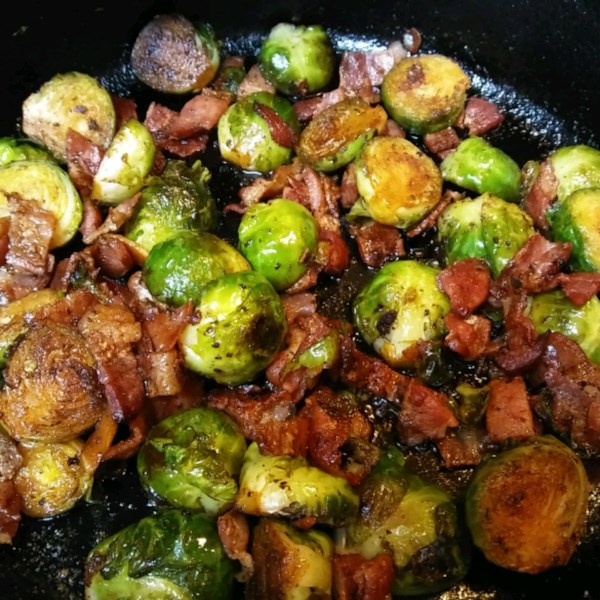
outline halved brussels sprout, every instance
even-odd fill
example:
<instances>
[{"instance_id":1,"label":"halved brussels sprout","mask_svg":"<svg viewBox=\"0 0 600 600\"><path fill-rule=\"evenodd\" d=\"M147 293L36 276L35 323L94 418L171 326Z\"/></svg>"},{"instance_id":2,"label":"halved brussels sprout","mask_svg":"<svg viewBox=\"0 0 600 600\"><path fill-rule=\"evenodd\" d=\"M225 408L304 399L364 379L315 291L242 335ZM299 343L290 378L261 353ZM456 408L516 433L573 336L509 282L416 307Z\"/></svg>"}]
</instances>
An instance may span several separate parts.
<instances>
[{"instance_id":1,"label":"halved brussels sprout","mask_svg":"<svg viewBox=\"0 0 600 600\"><path fill-rule=\"evenodd\" d=\"M140 122L136 119L131 119L122 125L116 133L99 165L98 169L93 178L91 197L101 202L114 205L131 197L141 189L152 167L156 148L150 131Z\"/></svg>"},{"instance_id":2,"label":"halved brussels sprout","mask_svg":"<svg viewBox=\"0 0 600 600\"><path fill-rule=\"evenodd\" d=\"M224 159L243 169L261 172L270 171L287 162L291 159L296 138L300 131L299 123L291 103L285 99L268 92L256 92L247 95L231 105L219 120L217 129L219 150ZM275 130L279 136L273 134Z\"/></svg>"},{"instance_id":3,"label":"halved brussels sprout","mask_svg":"<svg viewBox=\"0 0 600 600\"><path fill-rule=\"evenodd\" d=\"M235 385L251 382L271 361L282 345L287 329L287 324L281 299L274 288L264 276L254 271L243 271L223 276L207 284L196 307L200 317L198 321L186 326L179 338L179 344L188 368L220 383Z\"/></svg>"},{"instance_id":4,"label":"halved brussels sprout","mask_svg":"<svg viewBox=\"0 0 600 600\"><path fill-rule=\"evenodd\" d=\"M7 136L0 138L0 167L16 161L25 160L47 160L51 161L55 158L50 151L36 144L32 141L25 138L16 138Z\"/></svg>"},{"instance_id":5,"label":"halved brussels sprout","mask_svg":"<svg viewBox=\"0 0 600 600\"><path fill-rule=\"evenodd\" d=\"M265 78L281 93L293 96L305 96L323 89L331 80L334 70L334 53L330 38L321 25L304 26L287 23L280 23L273 27L261 46L258 57L258 64Z\"/></svg>"},{"instance_id":6,"label":"halved brussels sprout","mask_svg":"<svg viewBox=\"0 0 600 600\"><path fill-rule=\"evenodd\" d=\"M421 134L440 130L453 124L464 108L466 101L466 93L470 86L470 79L457 62L448 57L437 54L430 54L405 58L394 65L384 78L381 88L381 97L384 106L393 119L410 133Z\"/></svg>"},{"instance_id":7,"label":"halved brussels sprout","mask_svg":"<svg viewBox=\"0 0 600 600\"><path fill-rule=\"evenodd\" d=\"M178 508L204 512L212 516L222 513L233 505L238 489L237 478L239 474L247 445L244 437L236 423L226 413L207 407L199 407L181 411L166 418L152 428L137 456L137 467L142 485L152 494Z\"/></svg>"},{"instance_id":8,"label":"halved brussels sprout","mask_svg":"<svg viewBox=\"0 0 600 600\"><path fill-rule=\"evenodd\" d=\"M202 513L186 513L173 508L141 519L99 542L85 558L85 600L113 600L117 598L125 600L153 599L159 600L228 600L232 597L234 578L234 563L227 555L218 534L215 520Z\"/></svg>"},{"instance_id":9,"label":"halved brussels sprout","mask_svg":"<svg viewBox=\"0 0 600 600\"><path fill-rule=\"evenodd\" d=\"M535 232L531 217L517 205L506 201L496 196L486 193L474 199L467 198L453 202L444 210L437 220L438 238L441 244L448 264L467 258L478 258L483 260L490 268L494 277L497 277L514 256Z\"/></svg>"},{"instance_id":10,"label":"halved brussels sprout","mask_svg":"<svg viewBox=\"0 0 600 600\"><path fill-rule=\"evenodd\" d=\"M481 137L472 136L462 141L456 149L445 157L439 166L444 180L479 194L490 193L510 202L517 202L520 196L521 180L520 168L517 163L503 151L493 146Z\"/></svg>"},{"instance_id":11,"label":"halved brussels sprout","mask_svg":"<svg viewBox=\"0 0 600 600\"><path fill-rule=\"evenodd\" d=\"M153 89L164 93L181 94L199 91L213 80L220 65L220 47L212 27L206 23L193 23L183 15L174 13L157 15L141 29L134 43L131 54L131 66L137 78Z\"/></svg>"},{"instance_id":12,"label":"halved brussels sprout","mask_svg":"<svg viewBox=\"0 0 600 600\"><path fill-rule=\"evenodd\" d=\"M551 568L567 564L583 534L590 487L584 466L576 453L557 439L549 435L532 438L504 451L478 465L466 493L466 519L474 541L488 560L504 568L524 573L537 574Z\"/></svg>"},{"instance_id":13,"label":"halved brussels sprout","mask_svg":"<svg viewBox=\"0 0 600 600\"><path fill-rule=\"evenodd\" d=\"M396 137L375 137L366 143L356 159L356 183L360 197L349 212L350 218L364 216L369 217L375 221L403 229L409 228L417 223L440 201L442 192L442 176L434 161L408 140Z\"/></svg>"},{"instance_id":14,"label":"halved brussels sprout","mask_svg":"<svg viewBox=\"0 0 600 600\"><path fill-rule=\"evenodd\" d=\"M354 324L365 341L393 367L414 366L409 351L421 340L435 340L441 338L445 332L444 317L451 310L448 298L438 287L436 279L439 269L413 260L402 260L386 263L377 273L359 292L355 298L352 307Z\"/></svg>"},{"instance_id":15,"label":"halved brussels sprout","mask_svg":"<svg viewBox=\"0 0 600 600\"><path fill-rule=\"evenodd\" d=\"M371 139L375 134L381 132L387 120L387 115L381 106L372 106L359 97L345 99L319 112L306 126L300 135L297 151L299 158L305 163L322 172L329 172L334 171L346 165L355 158L367 140Z\"/></svg>"},{"instance_id":16,"label":"halved brussels sprout","mask_svg":"<svg viewBox=\"0 0 600 600\"><path fill-rule=\"evenodd\" d=\"M308 209L297 202L285 199L273 199L266 203L256 203L247 210L241 219L238 230L239 248L254 270L264 275L277 290L283 290L294 284L306 273L309 263L317 253L319 228L315 219Z\"/></svg>"},{"instance_id":17,"label":"halved brussels sprout","mask_svg":"<svg viewBox=\"0 0 600 600\"><path fill-rule=\"evenodd\" d=\"M60 162L67 163L67 137L70 129L74 130L95 145L106 150L115 133L116 127L116 115L111 95L94 77L80 72L58 73L42 85L38 91L27 97L22 106L22 131L33 140L49 149Z\"/></svg>"},{"instance_id":18,"label":"halved brussels sprout","mask_svg":"<svg viewBox=\"0 0 600 600\"><path fill-rule=\"evenodd\" d=\"M587 188L600 187L600 150L587 145L580 144L560 148L553 152L549 157L553 171L558 180L557 198L560 203L568 198L574 191Z\"/></svg>"}]
</instances>

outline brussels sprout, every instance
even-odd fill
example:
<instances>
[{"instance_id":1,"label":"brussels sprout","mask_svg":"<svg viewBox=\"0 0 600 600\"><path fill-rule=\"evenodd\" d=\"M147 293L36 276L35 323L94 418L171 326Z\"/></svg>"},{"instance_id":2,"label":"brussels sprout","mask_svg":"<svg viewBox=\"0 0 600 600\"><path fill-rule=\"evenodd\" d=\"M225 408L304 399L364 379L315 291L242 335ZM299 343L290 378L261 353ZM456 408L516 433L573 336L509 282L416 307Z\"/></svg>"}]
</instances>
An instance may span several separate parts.
<instances>
[{"instance_id":1,"label":"brussels sprout","mask_svg":"<svg viewBox=\"0 0 600 600\"><path fill-rule=\"evenodd\" d=\"M301 530L281 520L265 518L260 520L253 530L251 551L254 567L254 573L247 585L245 599L250 600L262 600L266 598L277 598L283 600L307 600L317 598L331 598L332 578L332 569L331 560L333 552L333 543L327 534L315 529Z\"/></svg>"},{"instance_id":2,"label":"brussels sprout","mask_svg":"<svg viewBox=\"0 0 600 600\"><path fill-rule=\"evenodd\" d=\"M131 119L122 125L111 142L93 178L91 198L107 204L117 204L131 197L141 189L152 167L156 148L151 133L142 123L135 119Z\"/></svg>"},{"instance_id":3,"label":"brussels sprout","mask_svg":"<svg viewBox=\"0 0 600 600\"><path fill-rule=\"evenodd\" d=\"M356 182L360 198L353 206L349 214L350 218L364 216L369 217L378 222L403 229L408 228L420 221L441 200L442 188L442 177L437 165L416 146L408 140L396 137L376 137L367 142L356 159Z\"/></svg>"},{"instance_id":4,"label":"brussels sprout","mask_svg":"<svg viewBox=\"0 0 600 600\"><path fill-rule=\"evenodd\" d=\"M258 203L251 206L242 217L238 228L239 248L254 270L264 275L277 290L284 290L298 281L306 272L311 261L317 253L319 228L314 216L303 206L297 202L285 199L274 199L266 203Z\"/></svg>"},{"instance_id":5,"label":"brussels sprout","mask_svg":"<svg viewBox=\"0 0 600 600\"><path fill-rule=\"evenodd\" d=\"M354 324L361 335L387 363L394 367L414 366L405 353L421 340L435 340L441 338L445 331L444 324L444 317L450 310L449 300L439 288L436 279L439 269L410 259L387 263L377 273L359 292L354 299L352 308Z\"/></svg>"},{"instance_id":6,"label":"brussels sprout","mask_svg":"<svg viewBox=\"0 0 600 600\"><path fill-rule=\"evenodd\" d=\"M143 600L147 599L162 600L229 600L233 591L234 563L226 554L213 519L201 513L188 514L176 509L171 509L141 519L99 542L87 556L85 564L85 600Z\"/></svg>"},{"instance_id":7,"label":"brussels sprout","mask_svg":"<svg viewBox=\"0 0 600 600\"><path fill-rule=\"evenodd\" d=\"M24 442L19 444L19 451L23 458L22 465L14 480L15 486L23 502L22 512L32 517L41 518L55 516L69 510L88 492L92 483L92 476L82 463L82 451L84 444L79 438L65 442Z\"/></svg>"},{"instance_id":8,"label":"brussels sprout","mask_svg":"<svg viewBox=\"0 0 600 600\"><path fill-rule=\"evenodd\" d=\"M430 483L411 473L404 466L404 458L397 448L388 447L361 486L361 509L356 519L346 526L346 546L343 550L358 552L367 560L383 553L391 553L394 564L394 577L392 592L400 597L436 593L451 587L464 577L469 565L468 544L460 525L456 507L447 493L438 485Z\"/></svg>"},{"instance_id":9,"label":"brussels sprout","mask_svg":"<svg viewBox=\"0 0 600 600\"><path fill-rule=\"evenodd\" d=\"M72 181L66 172L56 162L35 160L23 160L10 163L0 168L0 211L8 210L8 203L7 194L16 194L25 199L35 201L44 209L53 214L56 220L50 245L51 249L63 246L73 238L77 232L82 219L83 207L81 199Z\"/></svg>"},{"instance_id":10,"label":"brussels sprout","mask_svg":"<svg viewBox=\"0 0 600 600\"><path fill-rule=\"evenodd\" d=\"M574 192L558 205L551 218L551 229L554 240L572 243L572 249L569 264L574 271L585 271L600 272L600 187L581 189Z\"/></svg>"},{"instance_id":11,"label":"brussels sprout","mask_svg":"<svg viewBox=\"0 0 600 600\"><path fill-rule=\"evenodd\" d=\"M510 202L515 202L519 199L521 184L521 175L519 166L514 160L501 150L493 146L481 137L473 136L462 141L456 149L445 157L440 166L443 179L447 181L479 194L490 193Z\"/></svg>"},{"instance_id":12,"label":"brussels sprout","mask_svg":"<svg viewBox=\"0 0 600 600\"><path fill-rule=\"evenodd\" d=\"M494 277L497 277L514 256L535 232L531 217L517 205L490 194L486 193L474 199L467 198L453 202L444 210L437 220L438 238L441 244L448 264L467 258L480 258L489 266Z\"/></svg>"},{"instance_id":13,"label":"brussels sprout","mask_svg":"<svg viewBox=\"0 0 600 600\"><path fill-rule=\"evenodd\" d=\"M479 547L489 561L504 568L525 573L536 574L551 568L565 565L570 559L583 533L590 487L584 466L576 453L550 434L532 438L514 447L505 450L481 463L476 469L466 493L465 506L467 523L475 545Z\"/></svg>"},{"instance_id":14,"label":"brussels sprout","mask_svg":"<svg viewBox=\"0 0 600 600\"><path fill-rule=\"evenodd\" d=\"M264 276L254 271L243 271L223 276L206 284L196 308L200 316L197 322L187 325L180 336L179 342L187 367L219 383L234 385L251 382L271 361L279 350L286 334L287 324L281 300L276 291Z\"/></svg>"},{"instance_id":15,"label":"brussels sprout","mask_svg":"<svg viewBox=\"0 0 600 600\"><path fill-rule=\"evenodd\" d=\"M576 190L595 187L600 187L600 150L586 145L573 145L560 148L552 153L549 158L554 173L558 180L557 198L559 203L565 200Z\"/></svg>"},{"instance_id":16,"label":"brussels sprout","mask_svg":"<svg viewBox=\"0 0 600 600\"><path fill-rule=\"evenodd\" d=\"M236 507L240 511L251 515L289 517L296 519L313 516L319 524L342 525L358 511L358 497L345 478L332 475L308 464L304 457L262 455L256 442L252 442L246 452L241 472Z\"/></svg>"},{"instance_id":17,"label":"brussels sprout","mask_svg":"<svg viewBox=\"0 0 600 600\"><path fill-rule=\"evenodd\" d=\"M150 178L142 188L141 197L131 218L125 226L125 236L138 244L148 251L156 244L168 239L184 230L211 231L216 229L218 218L216 203L208 186L211 176L209 170L196 160L190 168L183 160L172 159L167 161L165 168L160 176Z\"/></svg>"},{"instance_id":18,"label":"brussels sprout","mask_svg":"<svg viewBox=\"0 0 600 600\"><path fill-rule=\"evenodd\" d=\"M393 119L410 133L421 134L440 130L453 124L461 113L466 103L466 93L470 86L470 79L457 62L443 55L433 54L410 57L396 63L383 79L381 90L382 103Z\"/></svg>"},{"instance_id":19,"label":"brussels sprout","mask_svg":"<svg viewBox=\"0 0 600 600\"><path fill-rule=\"evenodd\" d=\"M29 138L45 147L61 162L67 163L67 140L69 130L74 130L95 145L106 150L115 133L116 127L116 114L110 93L92 76L78 72L69 72L55 75L41 86L39 90L27 97L22 106L22 130Z\"/></svg>"},{"instance_id":20,"label":"brussels sprout","mask_svg":"<svg viewBox=\"0 0 600 600\"><path fill-rule=\"evenodd\" d=\"M321 25L304 26L287 23L280 23L273 27L261 46L258 57L258 63L263 75L282 94L294 96L305 96L323 89L331 80L334 70L334 51L328 35Z\"/></svg>"},{"instance_id":21,"label":"brussels sprout","mask_svg":"<svg viewBox=\"0 0 600 600\"><path fill-rule=\"evenodd\" d=\"M247 95L231 105L220 119L217 127L218 143L221 156L227 161L243 169L262 172L267 172L290 161L295 140L300 131L299 123L291 103L287 100L268 92L256 92ZM282 129L287 129L286 135L281 135ZM280 135L274 135L275 130Z\"/></svg>"},{"instance_id":22,"label":"brussels sprout","mask_svg":"<svg viewBox=\"0 0 600 600\"><path fill-rule=\"evenodd\" d=\"M27 160L42 160L53 161L54 157L50 151L35 144L31 140L11 137L0 137L0 167L16 161Z\"/></svg>"},{"instance_id":23,"label":"brussels sprout","mask_svg":"<svg viewBox=\"0 0 600 600\"><path fill-rule=\"evenodd\" d=\"M220 65L220 47L213 28L208 23L193 23L182 14L162 14L156 16L141 29L134 43L131 54L131 66L137 78L154 90L167 93L180 94L199 91L213 80Z\"/></svg>"},{"instance_id":24,"label":"brussels sprout","mask_svg":"<svg viewBox=\"0 0 600 600\"><path fill-rule=\"evenodd\" d=\"M184 410L167 417L151 429L137 457L137 467L141 483L151 493L175 507L205 512L212 516L223 512L233 505L238 488L237 481L246 448L246 441L237 424L227 415L221 411L206 407L198 407Z\"/></svg>"},{"instance_id":25,"label":"brussels sprout","mask_svg":"<svg viewBox=\"0 0 600 600\"><path fill-rule=\"evenodd\" d=\"M326 108L315 116L301 132L297 149L298 157L305 163L322 172L329 172L334 171L350 163L357 155L367 140L371 139L375 134L381 132L387 120L387 115L381 106L372 106L359 97L345 99Z\"/></svg>"},{"instance_id":26,"label":"brussels sprout","mask_svg":"<svg viewBox=\"0 0 600 600\"><path fill-rule=\"evenodd\" d=\"M600 322L600 299L595 295L582 306L578 307L569 300L562 290L554 290L531 296L526 313L533 322L537 333L541 334L547 331L559 332L578 343L589 359L600 365L600 330L598 326Z\"/></svg>"}]
</instances>

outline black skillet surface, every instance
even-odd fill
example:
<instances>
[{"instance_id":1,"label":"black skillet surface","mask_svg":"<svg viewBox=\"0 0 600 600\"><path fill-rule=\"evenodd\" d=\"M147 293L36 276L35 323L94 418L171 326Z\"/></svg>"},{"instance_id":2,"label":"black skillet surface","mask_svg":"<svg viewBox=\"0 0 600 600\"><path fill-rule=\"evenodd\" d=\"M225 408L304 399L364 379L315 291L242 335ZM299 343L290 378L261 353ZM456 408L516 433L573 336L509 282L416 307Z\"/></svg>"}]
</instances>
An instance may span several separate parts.
<instances>
[{"instance_id":1,"label":"black skillet surface","mask_svg":"<svg viewBox=\"0 0 600 600\"><path fill-rule=\"evenodd\" d=\"M417 27L423 34L425 50L435 50L458 59L472 77L474 92L497 102L509 118L490 139L522 164L527 160L541 158L557 146L581 142L600 147L598 43L600 36L600 3L596 0L495 1L459 0L356 1L272 0L268 3L220 2L174 2L83 0L65 2L24 2L11 4L10 14L3 14L0 25L0 136L17 133L21 101L55 73L78 69L98 76L113 93L136 98L141 116L151 95L135 80L128 65L129 49L138 31L154 14L176 10L192 18L211 22L227 51L252 56L269 28L278 22L320 23L327 27L339 51L374 47L399 38L408 27ZM12 546L0 546L0 598L10 600L67 600L83 598L83 558L98 540L152 511L129 464L106 465L97 476L91 501L47 522L25 518ZM516 574L490 566L475 552L473 565L465 582L440 597L515 599L553 597L575 599L600 598L600 509L595 489L590 529L570 566L533 577ZM347 317L349 301L367 274L355 264L341 281L325 281L320 297L322 311ZM240 181L234 170L222 164L214 152L204 159L213 172L213 191L222 204L233 200ZM461 474L440 473L441 481L460 486ZM235 229L235 223L223 223L223 235L229 237ZM160 101L177 104L177 100L153 96Z\"/></svg>"}]
</instances>

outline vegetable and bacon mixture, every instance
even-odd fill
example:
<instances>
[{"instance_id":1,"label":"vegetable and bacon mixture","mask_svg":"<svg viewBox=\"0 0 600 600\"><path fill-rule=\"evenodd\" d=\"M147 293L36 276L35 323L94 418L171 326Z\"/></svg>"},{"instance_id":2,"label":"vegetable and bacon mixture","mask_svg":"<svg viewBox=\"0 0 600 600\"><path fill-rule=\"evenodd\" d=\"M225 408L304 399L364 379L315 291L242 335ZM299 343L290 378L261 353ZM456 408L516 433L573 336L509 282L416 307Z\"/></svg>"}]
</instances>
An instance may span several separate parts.
<instances>
[{"instance_id":1,"label":"vegetable and bacon mixture","mask_svg":"<svg viewBox=\"0 0 600 600\"><path fill-rule=\"evenodd\" d=\"M469 75L451 57L420 52L420 34L414 28L382 50L336 52L324 27L280 23L265 35L256 56L225 56L214 28L179 14L156 15L139 33L130 53L132 73L158 98L142 106L103 87L91 73L58 73L22 102L21 136L0 139L0 542L17 544L20 519L55 517L87 501L100 464L133 459L149 501L147 517L98 542L85 561L86 598L228 598L241 588L245 598L324 598L373 600L442 592L465 577L474 549L504 569L533 574L568 564L584 534L591 486L583 461L600 451L600 151L586 145L566 146L520 165L488 139L506 118L495 104L472 93ZM342 277L359 260L368 274L363 285L335 319L321 310L316 290ZM212 147L246 178L235 197L215 199L203 154ZM470 472L466 488L456 495L412 468L408 454L433 451L442 470ZM236 229L235 241L220 235L224 223Z\"/></svg>"}]
</instances>

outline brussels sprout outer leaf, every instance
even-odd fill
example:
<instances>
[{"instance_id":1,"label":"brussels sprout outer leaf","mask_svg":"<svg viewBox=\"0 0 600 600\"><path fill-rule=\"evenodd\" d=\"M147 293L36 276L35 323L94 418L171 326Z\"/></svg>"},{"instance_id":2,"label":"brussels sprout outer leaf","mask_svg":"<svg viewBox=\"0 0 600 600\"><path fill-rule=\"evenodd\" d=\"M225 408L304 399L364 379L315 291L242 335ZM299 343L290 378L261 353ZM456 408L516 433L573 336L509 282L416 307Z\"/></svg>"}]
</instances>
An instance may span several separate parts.
<instances>
[{"instance_id":1,"label":"brussels sprout outer leaf","mask_svg":"<svg viewBox=\"0 0 600 600\"><path fill-rule=\"evenodd\" d=\"M0 167L4 166L12 162L23 160L45 160L54 161L54 157L50 151L35 144L31 141L26 139L20 139L7 136L0 138Z\"/></svg>"},{"instance_id":2,"label":"brussels sprout outer leaf","mask_svg":"<svg viewBox=\"0 0 600 600\"><path fill-rule=\"evenodd\" d=\"M586 145L576 145L561 147L551 154L549 158L554 173L558 180L557 198L559 203L565 200L576 190L596 187L600 187L600 150Z\"/></svg>"}]
</instances>

